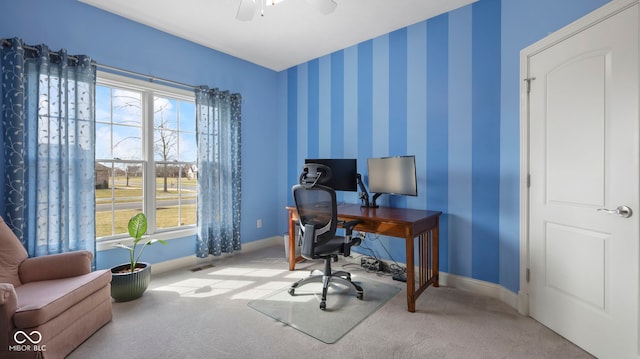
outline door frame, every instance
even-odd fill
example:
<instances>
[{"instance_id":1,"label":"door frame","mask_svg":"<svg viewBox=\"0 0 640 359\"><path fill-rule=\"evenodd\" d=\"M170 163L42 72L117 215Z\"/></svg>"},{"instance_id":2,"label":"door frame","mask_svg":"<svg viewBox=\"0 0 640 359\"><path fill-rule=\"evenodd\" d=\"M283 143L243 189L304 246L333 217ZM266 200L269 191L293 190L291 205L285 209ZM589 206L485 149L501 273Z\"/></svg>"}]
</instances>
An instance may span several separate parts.
<instances>
[{"instance_id":1,"label":"door frame","mask_svg":"<svg viewBox=\"0 0 640 359\"><path fill-rule=\"evenodd\" d=\"M529 285L528 281L529 263L529 219L530 215L529 208L529 154L530 150L529 131L529 98L528 94L529 82L536 79L529 79L529 59L535 55L573 36L578 33L603 21L639 3L640 0L613 0L581 18L525 48L520 51L520 187L520 284L518 294L518 311L523 315L529 316Z\"/></svg>"}]
</instances>

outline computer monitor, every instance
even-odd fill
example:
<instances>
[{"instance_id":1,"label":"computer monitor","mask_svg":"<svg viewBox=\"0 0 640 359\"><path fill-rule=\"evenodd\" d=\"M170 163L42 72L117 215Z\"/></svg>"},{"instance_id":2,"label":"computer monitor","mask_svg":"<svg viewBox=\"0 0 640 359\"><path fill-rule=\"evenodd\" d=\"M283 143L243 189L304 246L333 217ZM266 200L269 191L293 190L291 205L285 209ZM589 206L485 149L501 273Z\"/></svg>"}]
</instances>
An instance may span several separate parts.
<instances>
[{"instance_id":1,"label":"computer monitor","mask_svg":"<svg viewBox=\"0 0 640 359\"><path fill-rule=\"evenodd\" d=\"M370 158L367 160L368 170L368 179L369 191L375 194L373 198L374 207L376 198L383 194L417 196L417 184L416 173L415 156L409 156L386 157L376 158Z\"/></svg>"},{"instance_id":2,"label":"computer monitor","mask_svg":"<svg viewBox=\"0 0 640 359\"><path fill-rule=\"evenodd\" d=\"M358 188L357 159L305 159L305 163L316 163L328 166L331 170L331 178L325 185L332 188L337 191L357 191Z\"/></svg>"}]
</instances>

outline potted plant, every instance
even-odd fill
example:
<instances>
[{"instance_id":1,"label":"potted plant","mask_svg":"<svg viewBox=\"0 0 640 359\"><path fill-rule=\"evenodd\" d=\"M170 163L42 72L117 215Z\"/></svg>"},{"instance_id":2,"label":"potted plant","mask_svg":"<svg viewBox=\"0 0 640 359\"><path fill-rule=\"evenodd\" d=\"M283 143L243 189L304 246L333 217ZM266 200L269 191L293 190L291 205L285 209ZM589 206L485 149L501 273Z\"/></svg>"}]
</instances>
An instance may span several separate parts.
<instances>
[{"instance_id":1,"label":"potted plant","mask_svg":"<svg viewBox=\"0 0 640 359\"><path fill-rule=\"evenodd\" d=\"M128 233L133 239L133 246L118 243L113 246L129 250L129 262L111 268L112 275L111 290L111 296L118 302L129 301L141 297L149 285L151 276L151 263L139 262L140 257L147 246L158 242L166 245L165 241L154 239L143 241L144 236L147 230L147 219L144 213L139 213L130 218L128 225ZM139 243L141 246L137 252Z\"/></svg>"}]
</instances>

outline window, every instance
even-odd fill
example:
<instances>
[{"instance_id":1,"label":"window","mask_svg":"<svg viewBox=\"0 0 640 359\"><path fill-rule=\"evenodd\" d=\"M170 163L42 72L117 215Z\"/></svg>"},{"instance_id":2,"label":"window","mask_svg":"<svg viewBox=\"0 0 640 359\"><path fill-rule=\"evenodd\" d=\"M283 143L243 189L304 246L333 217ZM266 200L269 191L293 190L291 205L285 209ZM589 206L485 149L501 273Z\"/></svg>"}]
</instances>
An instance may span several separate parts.
<instances>
[{"instance_id":1,"label":"window","mask_svg":"<svg viewBox=\"0 0 640 359\"><path fill-rule=\"evenodd\" d=\"M99 72L96 90L96 161L95 170L96 192L96 235L99 241L128 235L127 224L130 217L142 210L148 217L148 234L167 232L169 237L177 231L186 229L194 231L196 220L196 189L197 185L195 117L194 92Z\"/></svg>"}]
</instances>

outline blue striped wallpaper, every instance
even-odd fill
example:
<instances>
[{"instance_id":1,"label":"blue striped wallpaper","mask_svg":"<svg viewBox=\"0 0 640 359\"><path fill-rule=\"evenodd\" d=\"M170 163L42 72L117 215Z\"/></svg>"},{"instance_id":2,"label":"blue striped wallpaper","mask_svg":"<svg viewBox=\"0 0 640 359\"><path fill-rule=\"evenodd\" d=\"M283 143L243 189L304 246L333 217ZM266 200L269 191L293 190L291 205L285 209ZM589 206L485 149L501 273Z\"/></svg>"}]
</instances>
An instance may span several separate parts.
<instances>
[{"instance_id":1,"label":"blue striped wallpaper","mask_svg":"<svg viewBox=\"0 0 640 359\"><path fill-rule=\"evenodd\" d=\"M500 26L494 24L500 24L500 9L499 2L486 2L481 6L473 6L472 11L472 157L472 233L472 277L497 283L499 278L499 243L500 145L500 44Z\"/></svg>"},{"instance_id":2,"label":"blue striped wallpaper","mask_svg":"<svg viewBox=\"0 0 640 359\"><path fill-rule=\"evenodd\" d=\"M288 175L289 187L295 183L304 159L316 157L357 158L360 172L366 180L366 160L370 157L416 155L419 189L418 197L382 196L379 204L441 210L445 213L441 220L440 267L443 271L499 284L500 104L500 23L501 2L497 0L483 0L466 7L379 37L297 66L287 70ZM366 243L378 256L404 262L404 242L393 238L380 237ZM340 200L358 203L356 193L339 193Z\"/></svg>"},{"instance_id":3,"label":"blue striped wallpaper","mask_svg":"<svg viewBox=\"0 0 640 359\"><path fill-rule=\"evenodd\" d=\"M2 37L20 36L31 44L46 43L53 48L65 48L90 55L101 63L192 84L205 83L243 93L243 179L243 244L286 231L284 205L291 203L290 188L297 179L303 159L310 155L359 158L359 172L366 176L366 159L375 155L415 154L418 161L419 197L381 198L385 204L442 210L440 260L443 271L497 283L515 292L519 284L519 50L604 4L610 0L480 0L472 5L277 73L130 21L75 1L21 0L3 8L4 19L0 23ZM193 240L189 238L148 250L153 262L179 258L193 251ZM389 248L390 256L400 261L404 258L404 246L397 239L381 238L376 241L367 241L378 255L389 258L381 244ZM92 36L78 36L65 27L55 26L61 19L91 30ZM111 250L98 253L98 265L105 269L116 256ZM358 202L356 193L341 193L341 201ZM256 229L256 219L264 219L264 228ZM499 114L497 106L498 87L501 94ZM62 15L51 18L52 9ZM140 48L141 41L150 45Z\"/></svg>"}]
</instances>

